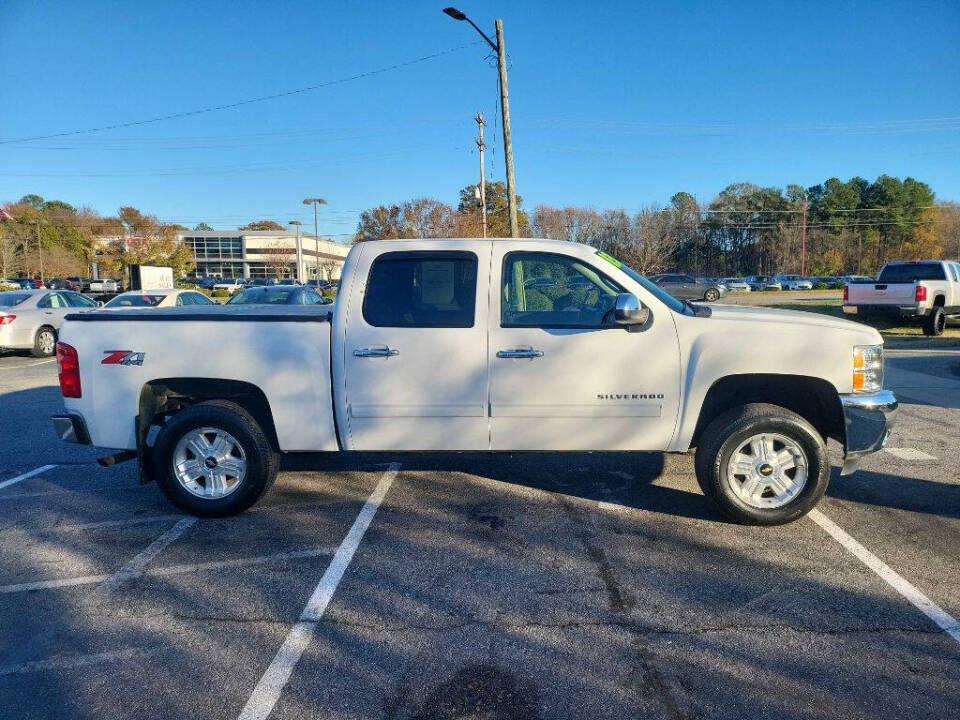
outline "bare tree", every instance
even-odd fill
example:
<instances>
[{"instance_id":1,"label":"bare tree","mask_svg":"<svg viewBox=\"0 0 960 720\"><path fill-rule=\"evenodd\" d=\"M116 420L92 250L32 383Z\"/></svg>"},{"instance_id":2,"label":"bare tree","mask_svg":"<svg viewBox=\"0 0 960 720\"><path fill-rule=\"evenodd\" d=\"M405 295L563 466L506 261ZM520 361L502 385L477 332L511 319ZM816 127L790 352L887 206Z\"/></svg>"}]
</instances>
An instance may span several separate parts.
<instances>
[{"instance_id":1,"label":"bare tree","mask_svg":"<svg viewBox=\"0 0 960 720\"><path fill-rule=\"evenodd\" d=\"M264 255L264 263L272 272L277 279L285 278L290 272L291 266L295 258L295 249L285 246L279 241L275 241L269 245L270 252Z\"/></svg>"}]
</instances>

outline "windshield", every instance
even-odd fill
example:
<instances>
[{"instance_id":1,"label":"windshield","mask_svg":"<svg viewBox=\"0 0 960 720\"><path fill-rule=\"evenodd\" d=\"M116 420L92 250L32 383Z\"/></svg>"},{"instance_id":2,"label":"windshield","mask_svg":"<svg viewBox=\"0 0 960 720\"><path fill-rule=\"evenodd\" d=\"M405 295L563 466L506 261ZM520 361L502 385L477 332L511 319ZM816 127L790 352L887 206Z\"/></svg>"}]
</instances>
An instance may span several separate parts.
<instances>
[{"instance_id":1,"label":"windshield","mask_svg":"<svg viewBox=\"0 0 960 720\"><path fill-rule=\"evenodd\" d=\"M226 304L287 304L292 302L292 296L299 291L295 288L269 287L258 287L238 292Z\"/></svg>"},{"instance_id":2,"label":"windshield","mask_svg":"<svg viewBox=\"0 0 960 720\"><path fill-rule=\"evenodd\" d=\"M122 295L115 298L106 303L103 307L153 307L159 305L164 299L166 295Z\"/></svg>"},{"instance_id":3,"label":"windshield","mask_svg":"<svg viewBox=\"0 0 960 720\"><path fill-rule=\"evenodd\" d=\"M668 293L645 277L635 271L625 264L617 260L608 254L601 251L597 251L597 255L621 270L675 312L684 313L686 305L681 301Z\"/></svg>"},{"instance_id":4,"label":"windshield","mask_svg":"<svg viewBox=\"0 0 960 720\"><path fill-rule=\"evenodd\" d=\"M911 282L919 280L945 280L943 266L938 263L932 263L918 264L907 264L889 265L885 267L878 278L879 283Z\"/></svg>"},{"instance_id":5,"label":"windshield","mask_svg":"<svg viewBox=\"0 0 960 720\"><path fill-rule=\"evenodd\" d=\"M0 307L12 307L26 300L31 295L28 293L23 293L13 291L15 292L8 292L0 293Z\"/></svg>"}]
</instances>

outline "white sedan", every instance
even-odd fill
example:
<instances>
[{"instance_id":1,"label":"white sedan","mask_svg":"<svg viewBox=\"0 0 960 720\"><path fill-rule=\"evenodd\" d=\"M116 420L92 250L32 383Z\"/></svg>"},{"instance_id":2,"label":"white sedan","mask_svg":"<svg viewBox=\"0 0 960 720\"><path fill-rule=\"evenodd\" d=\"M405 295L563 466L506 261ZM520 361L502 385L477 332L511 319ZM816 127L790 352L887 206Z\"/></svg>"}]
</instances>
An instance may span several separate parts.
<instances>
[{"instance_id":1,"label":"white sedan","mask_svg":"<svg viewBox=\"0 0 960 720\"><path fill-rule=\"evenodd\" d=\"M726 278L721 281L727 288L731 292L751 292L752 288L743 278Z\"/></svg>"},{"instance_id":2,"label":"white sedan","mask_svg":"<svg viewBox=\"0 0 960 720\"><path fill-rule=\"evenodd\" d=\"M202 305L212 305L217 304L202 293L192 290L162 289L130 291L120 294L102 306L106 309L151 308Z\"/></svg>"},{"instance_id":3,"label":"white sedan","mask_svg":"<svg viewBox=\"0 0 960 720\"><path fill-rule=\"evenodd\" d=\"M236 292L245 288L243 280L238 278L232 278L217 283L213 285L213 290L227 290L231 295Z\"/></svg>"}]
</instances>

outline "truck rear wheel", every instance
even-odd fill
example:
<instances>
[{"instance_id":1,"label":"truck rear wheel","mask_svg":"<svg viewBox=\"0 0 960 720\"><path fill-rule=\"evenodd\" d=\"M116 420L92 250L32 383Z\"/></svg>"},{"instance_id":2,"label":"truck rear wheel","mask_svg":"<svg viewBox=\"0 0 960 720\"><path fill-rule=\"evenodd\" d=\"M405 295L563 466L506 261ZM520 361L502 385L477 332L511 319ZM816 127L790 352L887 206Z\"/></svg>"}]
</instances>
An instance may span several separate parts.
<instances>
[{"instance_id":1,"label":"truck rear wheel","mask_svg":"<svg viewBox=\"0 0 960 720\"><path fill-rule=\"evenodd\" d=\"M757 403L735 408L719 416L703 432L695 456L696 476L701 489L718 504L723 513L738 523L756 525L779 525L798 519L811 510L823 496L829 480L829 467L824 440L812 425L799 415L777 405Z\"/></svg>"},{"instance_id":2,"label":"truck rear wheel","mask_svg":"<svg viewBox=\"0 0 960 720\"><path fill-rule=\"evenodd\" d=\"M201 402L178 413L163 427L150 454L153 475L166 498L183 511L202 517L224 517L242 512L259 500L272 484L279 468L279 457L253 416L238 404L223 400Z\"/></svg>"},{"instance_id":3,"label":"truck rear wheel","mask_svg":"<svg viewBox=\"0 0 960 720\"><path fill-rule=\"evenodd\" d=\"M942 334L946 325L946 317L942 307L937 306L933 308L929 314L924 318L923 325L923 334L929 336L938 336Z\"/></svg>"}]
</instances>

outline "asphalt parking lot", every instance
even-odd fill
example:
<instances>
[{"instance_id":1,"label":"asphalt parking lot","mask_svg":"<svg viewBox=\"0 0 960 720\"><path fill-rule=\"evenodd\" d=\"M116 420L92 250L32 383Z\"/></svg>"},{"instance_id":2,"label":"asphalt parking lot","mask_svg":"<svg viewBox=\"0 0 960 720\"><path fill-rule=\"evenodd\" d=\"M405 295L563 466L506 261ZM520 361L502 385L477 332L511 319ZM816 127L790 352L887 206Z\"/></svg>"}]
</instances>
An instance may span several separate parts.
<instances>
[{"instance_id":1,"label":"asphalt parking lot","mask_svg":"<svg viewBox=\"0 0 960 720\"><path fill-rule=\"evenodd\" d=\"M817 515L778 529L745 528L726 523L697 489L690 457L655 454L375 455L291 458L265 501L240 517L200 521L179 514L152 485L138 486L133 463L106 469L95 464L97 450L59 443L48 418L61 407L54 362L0 353L0 717L13 718L623 718L960 718L960 541L960 351L892 351L888 358L888 383L904 403L888 450L867 458L858 475L834 478Z\"/></svg>"}]
</instances>

